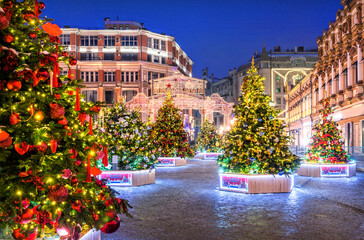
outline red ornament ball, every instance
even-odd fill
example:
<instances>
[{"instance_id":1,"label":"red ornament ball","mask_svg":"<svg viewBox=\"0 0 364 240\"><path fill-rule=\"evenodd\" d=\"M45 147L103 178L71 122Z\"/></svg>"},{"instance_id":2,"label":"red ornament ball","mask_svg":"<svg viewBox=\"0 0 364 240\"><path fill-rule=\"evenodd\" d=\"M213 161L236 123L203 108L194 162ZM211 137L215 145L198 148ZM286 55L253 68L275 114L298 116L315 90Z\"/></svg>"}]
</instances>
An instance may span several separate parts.
<instances>
[{"instance_id":1,"label":"red ornament ball","mask_svg":"<svg viewBox=\"0 0 364 240\"><path fill-rule=\"evenodd\" d=\"M6 138L5 140L1 141L0 142L0 147L3 148L7 148L11 146L12 144L12 138L10 137Z\"/></svg>"},{"instance_id":2,"label":"red ornament ball","mask_svg":"<svg viewBox=\"0 0 364 240\"><path fill-rule=\"evenodd\" d=\"M10 116L10 123L11 125L15 125L15 124L19 123L20 119L19 115L16 113L12 113Z\"/></svg>"},{"instance_id":3,"label":"red ornament ball","mask_svg":"<svg viewBox=\"0 0 364 240\"><path fill-rule=\"evenodd\" d=\"M68 57L69 56L68 52L64 51L63 53L62 51L62 56L64 57Z\"/></svg>"},{"instance_id":4,"label":"red ornament ball","mask_svg":"<svg viewBox=\"0 0 364 240\"><path fill-rule=\"evenodd\" d=\"M21 81L13 80L9 80L7 84L7 88L12 91L16 91L20 90L22 86Z\"/></svg>"},{"instance_id":5,"label":"red ornament ball","mask_svg":"<svg viewBox=\"0 0 364 240\"><path fill-rule=\"evenodd\" d=\"M51 201L55 201L59 203L63 202L64 201L68 198L68 194L69 194L68 190L66 187L59 184L55 184L49 188L48 196Z\"/></svg>"},{"instance_id":6,"label":"red ornament ball","mask_svg":"<svg viewBox=\"0 0 364 240\"><path fill-rule=\"evenodd\" d=\"M100 230L102 233L110 234L116 232L120 226L120 220L118 216L116 215L115 214L115 218L110 221L103 226Z\"/></svg>"},{"instance_id":7,"label":"red ornament ball","mask_svg":"<svg viewBox=\"0 0 364 240\"><path fill-rule=\"evenodd\" d=\"M73 185L77 184L78 182L78 180L76 176L72 176L70 179L70 183Z\"/></svg>"},{"instance_id":8,"label":"red ornament ball","mask_svg":"<svg viewBox=\"0 0 364 240\"><path fill-rule=\"evenodd\" d=\"M50 75L48 69L44 68L41 68L37 70L36 76L40 81L44 81L48 79Z\"/></svg>"},{"instance_id":9,"label":"red ornament ball","mask_svg":"<svg viewBox=\"0 0 364 240\"><path fill-rule=\"evenodd\" d=\"M75 66L77 64L77 60L75 58L71 58L69 61L69 63L71 66Z\"/></svg>"},{"instance_id":10,"label":"red ornament ball","mask_svg":"<svg viewBox=\"0 0 364 240\"><path fill-rule=\"evenodd\" d=\"M63 106L59 104L55 103L51 103L50 106L50 117L55 120L61 120L63 117L65 113L65 110Z\"/></svg>"},{"instance_id":11,"label":"red ornament ball","mask_svg":"<svg viewBox=\"0 0 364 240\"><path fill-rule=\"evenodd\" d=\"M35 240L37 236L38 231L38 227L37 227L32 231L30 232L28 236L25 235L25 231L24 233L21 229L14 229L12 233L13 238L17 240Z\"/></svg>"},{"instance_id":12,"label":"red ornament ball","mask_svg":"<svg viewBox=\"0 0 364 240\"><path fill-rule=\"evenodd\" d=\"M30 34L29 32L29 37L33 39L35 39L37 36L35 32L31 32Z\"/></svg>"},{"instance_id":13,"label":"red ornament ball","mask_svg":"<svg viewBox=\"0 0 364 240\"><path fill-rule=\"evenodd\" d=\"M43 2L39 2L38 4L38 8L41 10L44 10L45 8L45 4Z\"/></svg>"},{"instance_id":14,"label":"red ornament ball","mask_svg":"<svg viewBox=\"0 0 364 240\"><path fill-rule=\"evenodd\" d=\"M30 21L36 17L34 12L32 11L27 11L23 14L23 18L27 21Z\"/></svg>"},{"instance_id":15,"label":"red ornament ball","mask_svg":"<svg viewBox=\"0 0 364 240\"><path fill-rule=\"evenodd\" d=\"M0 12L0 30L6 29L7 28L9 24L9 20L8 17L5 12Z\"/></svg>"}]
</instances>

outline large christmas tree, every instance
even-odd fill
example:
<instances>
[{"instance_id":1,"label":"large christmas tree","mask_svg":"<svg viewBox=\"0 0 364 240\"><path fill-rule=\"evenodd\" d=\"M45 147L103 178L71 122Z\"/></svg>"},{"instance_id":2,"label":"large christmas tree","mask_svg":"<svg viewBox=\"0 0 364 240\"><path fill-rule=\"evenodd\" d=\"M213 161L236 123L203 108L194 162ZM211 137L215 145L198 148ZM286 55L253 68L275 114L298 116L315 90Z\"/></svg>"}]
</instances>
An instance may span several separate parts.
<instances>
[{"instance_id":1,"label":"large christmas tree","mask_svg":"<svg viewBox=\"0 0 364 240\"><path fill-rule=\"evenodd\" d=\"M157 120L152 126L152 130L150 134L150 138L153 143L157 146L160 153L162 157L193 157L195 152L189 147L188 141L187 134L183 127L183 122L179 112L181 111L176 107L175 107L171 96L168 91L168 95L162 107L158 111Z\"/></svg>"},{"instance_id":2,"label":"large christmas tree","mask_svg":"<svg viewBox=\"0 0 364 240\"><path fill-rule=\"evenodd\" d=\"M196 150L201 152L216 153L221 151L221 144L220 146L221 139L220 135L217 132L213 123L210 123L207 119L203 124L201 131L198 135L198 136L196 140Z\"/></svg>"},{"instance_id":3,"label":"large christmas tree","mask_svg":"<svg viewBox=\"0 0 364 240\"><path fill-rule=\"evenodd\" d=\"M105 122L103 135L108 143L108 151L110 156L113 155L117 156L119 160L118 163L119 169L126 170L136 170L149 169L157 160L157 156L158 152L155 145L151 144L149 140L147 124L143 123L140 117L140 112L135 111L128 113L124 104L117 104L116 106L108 109L105 115L104 122ZM110 157L109 162L112 158Z\"/></svg>"},{"instance_id":4,"label":"large christmas tree","mask_svg":"<svg viewBox=\"0 0 364 240\"><path fill-rule=\"evenodd\" d=\"M118 213L127 213L127 201L115 197L113 191L92 176L98 174L98 169L94 167L96 153L101 146L92 133L92 118L85 124L86 116L94 114L99 111L99 107L79 101L78 85L80 81L72 80L67 76L57 76L60 71L59 62L63 61L66 66L78 64L76 60L68 57L67 53L62 51L59 38L62 31L57 25L51 23L46 19L39 19L40 10L44 9L44 4L33 0L17 1L8 0L0 2L0 138L0 236L9 231L15 239L34 239L38 236L44 238L58 235L65 238L79 239L80 232L94 227L105 232L115 231L120 224Z\"/></svg>"},{"instance_id":5,"label":"large christmas tree","mask_svg":"<svg viewBox=\"0 0 364 240\"><path fill-rule=\"evenodd\" d=\"M239 97L239 103L234 107L234 111L236 120L230 132L228 132L225 138L225 143L223 147L224 153L218 160L218 164L223 168L224 172L229 172L251 174L286 174L290 173L296 168L299 163L299 159L289 151L288 146L291 139L285 134L284 126L281 120L277 119L277 110L270 106L270 96L264 94L264 86L263 84L264 78L258 74L253 61L251 69L248 71L248 75L243 79L243 83L241 87L242 96Z\"/></svg>"},{"instance_id":6,"label":"large christmas tree","mask_svg":"<svg viewBox=\"0 0 364 240\"><path fill-rule=\"evenodd\" d=\"M315 133L312 137L309 147L304 159L305 162L316 163L323 163L342 164L346 163L350 161L350 157L343 148L344 144L341 135L341 130L338 129L338 125L330 115L334 112L330 106L330 99L326 96L322 101L323 105L323 109L319 111L321 115L321 120L317 121L313 129Z\"/></svg>"}]
</instances>

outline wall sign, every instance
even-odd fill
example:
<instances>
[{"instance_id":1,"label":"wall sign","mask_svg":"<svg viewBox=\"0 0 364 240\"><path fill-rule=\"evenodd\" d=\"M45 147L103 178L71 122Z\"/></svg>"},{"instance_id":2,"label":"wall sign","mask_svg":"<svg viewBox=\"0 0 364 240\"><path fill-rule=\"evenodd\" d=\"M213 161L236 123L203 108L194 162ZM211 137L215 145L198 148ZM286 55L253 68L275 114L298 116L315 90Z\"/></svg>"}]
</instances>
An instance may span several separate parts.
<instances>
[{"instance_id":1,"label":"wall sign","mask_svg":"<svg viewBox=\"0 0 364 240\"><path fill-rule=\"evenodd\" d=\"M158 158L158 161L157 166L175 166L175 162L176 158Z\"/></svg>"},{"instance_id":2,"label":"wall sign","mask_svg":"<svg viewBox=\"0 0 364 240\"><path fill-rule=\"evenodd\" d=\"M246 177L235 175L225 175L221 174L220 177L220 188L223 189L234 189L235 191L248 192L248 178Z\"/></svg>"},{"instance_id":3,"label":"wall sign","mask_svg":"<svg viewBox=\"0 0 364 240\"><path fill-rule=\"evenodd\" d=\"M329 176L347 176L349 175L349 171L348 166L321 166L321 175L322 177Z\"/></svg>"},{"instance_id":4,"label":"wall sign","mask_svg":"<svg viewBox=\"0 0 364 240\"><path fill-rule=\"evenodd\" d=\"M221 153L205 153L205 154L204 158L207 159L217 159L220 154L221 156Z\"/></svg>"},{"instance_id":5,"label":"wall sign","mask_svg":"<svg viewBox=\"0 0 364 240\"><path fill-rule=\"evenodd\" d=\"M121 173L113 172L109 172L111 173L106 172L102 172L102 173L100 176L101 179L103 179L107 180L106 184L109 185L117 185L128 186L132 186L132 174L130 173L125 173L119 172Z\"/></svg>"}]
</instances>

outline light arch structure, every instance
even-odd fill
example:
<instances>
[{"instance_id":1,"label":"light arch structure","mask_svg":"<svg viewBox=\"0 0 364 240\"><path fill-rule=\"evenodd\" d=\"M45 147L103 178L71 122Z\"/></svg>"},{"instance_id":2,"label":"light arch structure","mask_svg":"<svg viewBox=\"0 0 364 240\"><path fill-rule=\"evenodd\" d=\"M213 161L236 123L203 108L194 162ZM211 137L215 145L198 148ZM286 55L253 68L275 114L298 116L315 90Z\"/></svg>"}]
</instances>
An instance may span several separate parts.
<instances>
[{"instance_id":1,"label":"light arch structure","mask_svg":"<svg viewBox=\"0 0 364 240\"><path fill-rule=\"evenodd\" d=\"M224 127L228 127L229 120L232 116L233 108L233 103L227 102L220 96L216 92L210 96L205 96L206 80L198 79L182 75L175 73L177 74L162 78L153 80L152 87L153 95L149 97L142 93L137 94L132 100L126 103L127 110L138 110L141 114L144 121L151 120L153 123L156 119L157 113L163 104L167 96L167 92L170 92L175 106L189 115L192 120L192 110L198 110L201 115L201 123L206 119L213 123L213 113L218 112L224 116Z\"/></svg>"}]
</instances>

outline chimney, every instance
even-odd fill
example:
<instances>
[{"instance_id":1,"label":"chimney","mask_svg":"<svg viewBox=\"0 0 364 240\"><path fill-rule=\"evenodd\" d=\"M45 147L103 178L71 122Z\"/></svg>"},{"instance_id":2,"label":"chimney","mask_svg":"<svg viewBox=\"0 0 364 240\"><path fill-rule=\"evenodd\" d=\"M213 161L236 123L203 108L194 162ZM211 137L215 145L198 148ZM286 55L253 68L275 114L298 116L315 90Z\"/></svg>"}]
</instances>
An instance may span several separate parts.
<instances>
[{"instance_id":1,"label":"chimney","mask_svg":"<svg viewBox=\"0 0 364 240\"><path fill-rule=\"evenodd\" d=\"M280 46L275 46L274 48L274 52L280 52L281 50Z\"/></svg>"}]
</instances>

